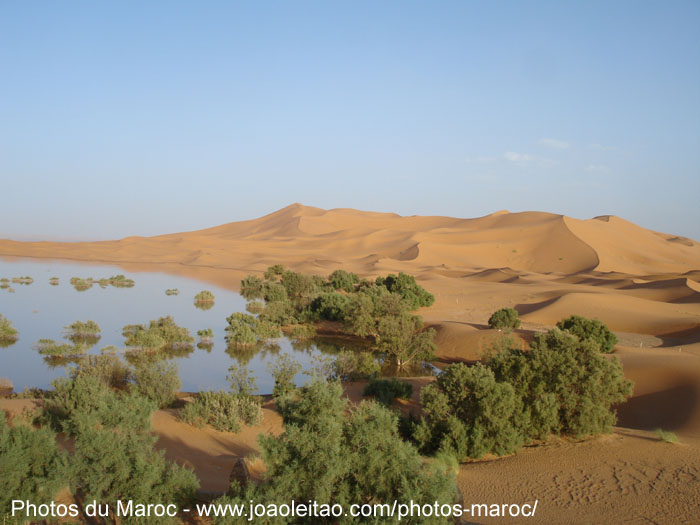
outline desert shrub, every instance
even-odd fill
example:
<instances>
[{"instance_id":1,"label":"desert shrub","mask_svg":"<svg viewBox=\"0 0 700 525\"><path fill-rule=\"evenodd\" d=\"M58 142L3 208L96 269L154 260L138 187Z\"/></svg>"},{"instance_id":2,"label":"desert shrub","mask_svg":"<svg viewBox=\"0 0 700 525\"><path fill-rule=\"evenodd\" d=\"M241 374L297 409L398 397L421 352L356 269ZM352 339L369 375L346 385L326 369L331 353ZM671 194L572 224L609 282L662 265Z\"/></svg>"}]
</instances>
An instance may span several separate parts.
<instances>
[{"instance_id":1,"label":"desert shrub","mask_svg":"<svg viewBox=\"0 0 700 525\"><path fill-rule=\"evenodd\" d=\"M53 356L63 356L80 354L85 352L85 349L79 345L73 345L66 343L59 343L52 339L47 339L45 338L40 340L34 345L39 354Z\"/></svg>"},{"instance_id":2,"label":"desert shrub","mask_svg":"<svg viewBox=\"0 0 700 525\"><path fill-rule=\"evenodd\" d=\"M431 360L434 356L434 352L436 347L433 341L435 334L435 330L431 328L422 331L422 321L420 317L409 314L401 314L403 315L384 317L377 322L378 341L377 348L384 353L400 367L419 361Z\"/></svg>"},{"instance_id":3,"label":"desert shrub","mask_svg":"<svg viewBox=\"0 0 700 525\"><path fill-rule=\"evenodd\" d=\"M340 293L323 293L311 302L310 307L311 311L317 314L320 319L331 321L345 321L348 314L348 309L352 300L348 296Z\"/></svg>"},{"instance_id":4,"label":"desert shrub","mask_svg":"<svg viewBox=\"0 0 700 525\"><path fill-rule=\"evenodd\" d=\"M72 491L86 501L96 500L114 508L118 500L131 500L136 504L147 504L156 502L173 503L182 505L192 500L199 485L197 478L192 471L165 459L164 451L156 451L153 446L158 438L151 433L150 420L150 411L153 407L149 401L136 394L118 396L113 393L112 404L97 411L82 411L74 413L71 418L75 435L74 452L70 462ZM148 523L171 523L171 518L167 517L160 519L153 516L148 518ZM123 523L142 523L144 518L124 518ZM130 414L137 416L138 426L128 419Z\"/></svg>"},{"instance_id":5,"label":"desert shrub","mask_svg":"<svg viewBox=\"0 0 700 525\"><path fill-rule=\"evenodd\" d=\"M523 402L523 432L529 437L540 437L552 432L582 437L609 432L616 421L616 414L612 407L626 399L632 392L632 383L624 378L619 360L607 358L600 353L598 344L589 340L581 340L570 333L555 329L544 334L538 334L533 341L529 351L511 349L492 356L485 365L493 371L497 380L509 382Z\"/></svg>"},{"instance_id":6,"label":"desert shrub","mask_svg":"<svg viewBox=\"0 0 700 525\"><path fill-rule=\"evenodd\" d=\"M214 294L208 290L203 290L196 294L194 298L195 303L203 303L214 302L215 298Z\"/></svg>"},{"instance_id":7,"label":"desert shrub","mask_svg":"<svg viewBox=\"0 0 700 525\"><path fill-rule=\"evenodd\" d=\"M61 280L57 277L51 277L49 280L50 285L55 286L59 285L60 281Z\"/></svg>"},{"instance_id":8,"label":"desert shrub","mask_svg":"<svg viewBox=\"0 0 700 525\"><path fill-rule=\"evenodd\" d=\"M273 389L273 396L276 398L281 398L295 391L296 387L294 380L296 376L301 370L301 365L295 361L287 354L281 354L274 362L268 363L267 368L273 377L275 382Z\"/></svg>"},{"instance_id":9,"label":"desert shrub","mask_svg":"<svg viewBox=\"0 0 700 525\"><path fill-rule=\"evenodd\" d=\"M0 314L0 340L9 341L14 341L18 339L18 330L15 329L11 321Z\"/></svg>"},{"instance_id":10,"label":"desert shrub","mask_svg":"<svg viewBox=\"0 0 700 525\"><path fill-rule=\"evenodd\" d=\"M377 377L380 374L381 368L375 357L372 353L368 352L341 351L334 359L332 365L332 377L341 381L355 381Z\"/></svg>"},{"instance_id":11,"label":"desert shrub","mask_svg":"<svg viewBox=\"0 0 700 525\"><path fill-rule=\"evenodd\" d=\"M115 355L109 353L105 353L101 355L87 355L81 358L75 367L71 367L68 371L69 376L74 379L79 376L91 376L96 378L102 382L105 386L122 389L125 388L130 376L129 368Z\"/></svg>"},{"instance_id":12,"label":"desert shrub","mask_svg":"<svg viewBox=\"0 0 700 525\"><path fill-rule=\"evenodd\" d=\"M677 443L678 439L675 433L661 429L662 428L658 428L654 430L660 441L667 443Z\"/></svg>"},{"instance_id":13,"label":"desert shrub","mask_svg":"<svg viewBox=\"0 0 700 525\"><path fill-rule=\"evenodd\" d=\"M420 307L428 307L432 305L434 301L434 296L417 284L414 277L408 274L400 273L398 275L390 274L386 277L377 277L376 284L384 287L391 292L399 294L407 304L412 311Z\"/></svg>"},{"instance_id":14,"label":"desert shrub","mask_svg":"<svg viewBox=\"0 0 700 525\"><path fill-rule=\"evenodd\" d=\"M271 303L284 303L289 301L289 297L285 288L282 284L278 283L265 283L263 294L264 302Z\"/></svg>"},{"instance_id":15,"label":"desert shrub","mask_svg":"<svg viewBox=\"0 0 700 525\"><path fill-rule=\"evenodd\" d=\"M340 384L315 381L300 391L299 399L290 405L285 418L284 432L278 436L268 435L259 437L266 471L265 479L262 483L243 486L234 482L228 495L218 500L217 503L247 503L251 500L265 504L291 500L300 501L314 500L320 504L338 504L346 508L355 503L403 501L437 502L441 504L453 504L457 494L454 475L424 462L413 446L399 438L397 427L397 416L377 403L363 403L348 412ZM317 516L313 521L321 524L358 522L356 517L323 517ZM372 523L395 523L396 517L372 518ZM450 523L449 518L429 520L420 519L421 523ZM233 523L234 519L222 519L218 523ZM280 523L279 518L274 518L264 523Z\"/></svg>"},{"instance_id":16,"label":"desert shrub","mask_svg":"<svg viewBox=\"0 0 700 525\"><path fill-rule=\"evenodd\" d=\"M58 450L54 433L48 428L35 429L27 425L16 425L12 427L7 423L5 412L0 409L0 474L0 515L10 523L15 522L11 517L12 500L23 500L38 504L52 501L56 493L64 486L67 472L66 455ZM17 523L25 523L23 516L15 516Z\"/></svg>"},{"instance_id":17,"label":"desert shrub","mask_svg":"<svg viewBox=\"0 0 700 525\"><path fill-rule=\"evenodd\" d=\"M282 336L279 327L265 319L260 319L248 314L236 312L227 318L228 325L225 329L227 333L226 339L229 344L242 346L253 345L261 341L276 338Z\"/></svg>"},{"instance_id":18,"label":"desert shrub","mask_svg":"<svg viewBox=\"0 0 700 525\"><path fill-rule=\"evenodd\" d=\"M281 283L284 288L285 288L287 296L292 299L297 299L309 296L315 292L317 288L311 276L287 270L282 274Z\"/></svg>"},{"instance_id":19,"label":"desert shrub","mask_svg":"<svg viewBox=\"0 0 700 525\"><path fill-rule=\"evenodd\" d=\"M251 301L246 304L246 311L247 311L252 314L258 314L264 310L265 306L265 304L261 301Z\"/></svg>"},{"instance_id":20,"label":"desert shrub","mask_svg":"<svg viewBox=\"0 0 700 525\"><path fill-rule=\"evenodd\" d=\"M157 363L144 363L134 368L131 374L131 378L133 382L133 387L136 392L154 402L158 407L162 408L171 404L177 398L177 393L181 387L181 383L177 365L174 363L155 362Z\"/></svg>"},{"instance_id":21,"label":"desert shrub","mask_svg":"<svg viewBox=\"0 0 700 525\"><path fill-rule=\"evenodd\" d=\"M583 340L590 340L599 345L601 353L611 353L618 340L617 336L609 330L607 326L597 319L590 319L576 315L573 315L568 318L562 320L557 323L557 327L562 330L565 330Z\"/></svg>"},{"instance_id":22,"label":"desert shrub","mask_svg":"<svg viewBox=\"0 0 700 525\"><path fill-rule=\"evenodd\" d=\"M523 425L520 419L522 402L510 384L497 382L493 372L480 364L472 367L460 363L449 366L436 380L421 391L421 400L425 416L417 427L414 436L424 452L451 454L461 461L469 457L477 458L487 453L499 455L513 453L526 442L521 430Z\"/></svg>"},{"instance_id":23,"label":"desert shrub","mask_svg":"<svg viewBox=\"0 0 700 525\"><path fill-rule=\"evenodd\" d=\"M368 385L364 388L363 395L373 397L379 402L385 405L390 405L396 397L407 400L411 399L413 392L413 388L411 384L391 378L390 380L386 379L371 379Z\"/></svg>"},{"instance_id":24,"label":"desert shrub","mask_svg":"<svg viewBox=\"0 0 700 525\"><path fill-rule=\"evenodd\" d=\"M122 334L125 338L125 346L136 347L147 349L160 349L166 346L174 347L185 345L189 345L194 341L187 328L178 326L170 315L169 316L150 321L148 326L139 324L131 325L126 325L123 329Z\"/></svg>"},{"instance_id":25,"label":"desert shrub","mask_svg":"<svg viewBox=\"0 0 700 525\"><path fill-rule=\"evenodd\" d=\"M244 278L241 282L240 294L247 300L260 299L264 297L264 281L256 276L251 275Z\"/></svg>"},{"instance_id":26,"label":"desert shrub","mask_svg":"<svg viewBox=\"0 0 700 525\"><path fill-rule=\"evenodd\" d=\"M518 312L512 308L501 308L492 314L489 319L488 322L489 327L495 329L518 329L521 323L518 317Z\"/></svg>"},{"instance_id":27,"label":"desert shrub","mask_svg":"<svg viewBox=\"0 0 700 525\"><path fill-rule=\"evenodd\" d=\"M278 326L290 325L298 322L297 318L295 317L293 308L289 303L276 301L267 304L259 315L259 319Z\"/></svg>"},{"instance_id":28,"label":"desert shrub","mask_svg":"<svg viewBox=\"0 0 700 525\"><path fill-rule=\"evenodd\" d=\"M356 284L359 284L360 280L356 274L339 269L331 273L327 280L334 290L343 290L347 292L353 292Z\"/></svg>"},{"instance_id":29,"label":"desert shrub","mask_svg":"<svg viewBox=\"0 0 700 525\"><path fill-rule=\"evenodd\" d=\"M180 419L189 424L200 427L208 424L220 431L238 433L242 424L251 425L258 424L262 418L262 410L258 399L251 396L237 396L222 390L217 392L209 391L200 392L194 400L186 405L179 413Z\"/></svg>"},{"instance_id":30,"label":"desert shrub","mask_svg":"<svg viewBox=\"0 0 700 525\"><path fill-rule=\"evenodd\" d=\"M291 333L291 338L297 340L312 339L317 336L317 332L315 327L310 324L305 324L301 325L295 325Z\"/></svg>"},{"instance_id":31,"label":"desert shrub","mask_svg":"<svg viewBox=\"0 0 700 525\"><path fill-rule=\"evenodd\" d=\"M227 380L231 386L231 393L237 397L250 397L257 389L257 384L254 376L252 376L250 370L246 367L238 365L232 365L228 370Z\"/></svg>"},{"instance_id":32,"label":"desert shrub","mask_svg":"<svg viewBox=\"0 0 700 525\"><path fill-rule=\"evenodd\" d=\"M286 271L283 265L278 264L268 267L264 274L264 279L270 281L277 281L279 277L283 275Z\"/></svg>"},{"instance_id":33,"label":"desert shrub","mask_svg":"<svg viewBox=\"0 0 700 525\"><path fill-rule=\"evenodd\" d=\"M199 336L201 340L209 340L213 338L213 331L210 327L205 329L201 329L197 331L197 335Z\"/></svg>"},{"instance_id":34,"label":"desert shrub","mask_svg":"<svg viewBox=\"0 0 700 525\"><path fill-rule=\"evenodd\" d=\"M167 289L165 290L165 294L169 296L176 295L180 294L179 289L175 288L171 288L173 289Z\"/></svg>"}]
</instances>

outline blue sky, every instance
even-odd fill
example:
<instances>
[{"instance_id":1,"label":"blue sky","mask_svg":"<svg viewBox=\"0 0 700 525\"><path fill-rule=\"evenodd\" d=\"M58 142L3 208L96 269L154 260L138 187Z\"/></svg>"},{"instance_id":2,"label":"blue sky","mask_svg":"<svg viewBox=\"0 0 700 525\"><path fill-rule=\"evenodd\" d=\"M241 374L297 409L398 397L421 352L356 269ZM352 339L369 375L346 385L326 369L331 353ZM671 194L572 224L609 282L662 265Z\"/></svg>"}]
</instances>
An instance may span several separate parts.
<instances>
[{"instance_id":1,"label":"blue sky","mask_svg":"<svg viewBox=\"0 0 700 525\"><path fill-rule=\"evenodd\" d=\"M114 238L189 230L260 216L294 202L327 208L346 207L387 212L475 217L499 210L542 210L584 218L613 213L653 229L700 239L700 3L696 1L536 2L362 2L87 2L3 1L0 5L0 178L3 201L0 210L0 237L18 238Z\"/></svg>"}]
</instances>

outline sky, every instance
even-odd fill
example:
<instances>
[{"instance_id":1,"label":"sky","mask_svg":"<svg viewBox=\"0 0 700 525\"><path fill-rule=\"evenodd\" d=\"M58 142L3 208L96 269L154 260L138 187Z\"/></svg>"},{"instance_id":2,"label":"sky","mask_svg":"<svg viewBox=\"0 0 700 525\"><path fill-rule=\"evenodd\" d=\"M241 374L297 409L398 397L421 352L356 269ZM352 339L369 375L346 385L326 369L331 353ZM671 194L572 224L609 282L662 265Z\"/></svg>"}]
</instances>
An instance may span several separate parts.
<instances>
[{"instance_id":1,"label":"sky","mask_svg":"<svg viewBox=\"0 0 700 525\"><path fill-rule=\"evenodd\" d=\"M295 202L327 209L339 207L413 215L481 216L498 210L555 212L583 219L610 213L655 230L700 239L700 1L534 2L526 1L202 1L102 2L1 0L0 17L0 237L18 239L106 239L186 231L262 216Z\"/></svg>"}]
</instances>

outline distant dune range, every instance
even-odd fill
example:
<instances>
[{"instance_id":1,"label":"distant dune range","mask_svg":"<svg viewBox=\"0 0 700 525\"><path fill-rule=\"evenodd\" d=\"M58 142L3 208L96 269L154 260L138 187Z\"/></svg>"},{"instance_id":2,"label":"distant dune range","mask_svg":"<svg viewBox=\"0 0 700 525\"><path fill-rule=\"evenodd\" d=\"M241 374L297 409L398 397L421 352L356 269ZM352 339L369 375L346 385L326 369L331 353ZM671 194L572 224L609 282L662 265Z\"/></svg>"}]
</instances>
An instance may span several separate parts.
<instances>
[{"instance_id":1,"label":"distant dune range","mask_svg":"<svg viewBox=\"0 0 700 525\"><path fill-rule=\"evenodd\" d=\"M420 312L437 333L438 357L442 361L477 361L497 343L502 334L484 328L492 311L504 306L515 306L525 323L514 335L516 344L524 347L536 331L549 328L562 318L574 314L603 319L621 338L615 353L621 359L626 376L635 381L635 396L618 408L619 422L615 433L579 444L558 440L543 447L528 448L513 457L461 466L459 483L465 502L507 502L540 499L537 523L697 523L697 495L700 490L700 471L696 465L700 447L700 244L694 240L651 231L612 215L583 220L541 212L510 213L505 211L474 219L411 216L343 209L325 210L295 204L259 219L231 223L203 230L152 237L130 237L116 241L68 243L0 241L0 255L116 263L129 272L163 270L237 289L241 278L278 262L298 271L325 275L340 267L367 277L401 271L412 273L437 299L433 306ZM258 450L254 431L224 439L212 430L185 429L165 410L153 419L167 455L194 466L206 489L226 488L230 467L237 457ZM660 444L649 430L659 427L678 433L681 445ZM265 431L280 431L278 417L272 412L266 416ZM415 402L425 379L415 380Z\"/></svg>"}]
</instances>

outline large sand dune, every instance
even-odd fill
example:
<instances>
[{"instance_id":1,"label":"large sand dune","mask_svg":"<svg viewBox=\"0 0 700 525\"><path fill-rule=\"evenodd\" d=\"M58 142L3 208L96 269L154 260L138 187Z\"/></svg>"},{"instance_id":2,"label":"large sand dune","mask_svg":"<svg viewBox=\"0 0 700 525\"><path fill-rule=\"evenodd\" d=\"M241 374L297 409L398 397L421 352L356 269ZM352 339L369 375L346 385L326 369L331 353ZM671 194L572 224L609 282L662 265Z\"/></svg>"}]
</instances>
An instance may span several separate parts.
<instances>
[{"instance_id":1,"label":"large sand dune","mask_svg":"<svg viewBox=\"0 0 700 525\"><path fill-rule=\"evenodd\" d=\"M299 271L326 274L339 267L370 277L400 270L413 274L437 298L434 306L421 312L436 331L441 361L475 361L497 344L501 334L484 328L490 313L503 306L517 307L524 322L515 342L524 346L535 331L549 327L572 313L601 319L619 334L617 353L627 376L636 381L634 398L619 407L620 421L615 435L580 444L557 443L530 449L511 458L462 466L459 479L465 501L504 502L540 498L543 510L537 523L634 522L698 523L697 496L700 491L700 476L695 466L700 445L700 244L694 240L648 230L612 215L583 220L541 212L510 213L503 211L475 219L408 216L343 209L325 210L295 204L259 219L231 223L203 230L152 237L130 237L116 241L73 243L0 241L0 255L117 263L129 272L158 268L235 288L245 274L263 271L269 265L281 263ZM215 437L180 428L170 415L160 414L155 421L164 448L174 457L187 457L209 488L225 484L228 468L236 457L256 448L253 435L212 442ZM682 445L657 443L648 430L657 427L678 432Z\"/></svg>"}]
</instances>

